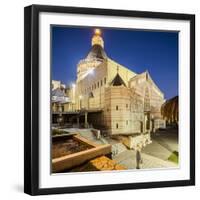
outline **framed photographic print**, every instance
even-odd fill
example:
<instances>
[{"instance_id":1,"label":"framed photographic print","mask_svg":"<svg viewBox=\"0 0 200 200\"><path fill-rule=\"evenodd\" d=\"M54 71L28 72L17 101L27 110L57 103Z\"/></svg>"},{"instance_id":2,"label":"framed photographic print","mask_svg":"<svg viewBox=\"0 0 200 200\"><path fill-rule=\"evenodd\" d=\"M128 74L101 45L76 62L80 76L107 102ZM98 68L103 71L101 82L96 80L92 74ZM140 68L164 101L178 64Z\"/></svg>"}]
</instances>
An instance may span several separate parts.
<instances>
[{"instance_id":1,"label":"framed photographic print","mask_svg":"<svg viewBox=\"0 0 200 200\"><path fill-rule=\"evenodd\" d=\"M24 137L24 192L33 195L84 192L148 188L194 185L195 181L195 16L190 14L184 14L115 10L87 8L33 5L25 8L25 26L24 30L25 40L25 115L24 122L25 126Z\"/></svg>"}]
</instances>

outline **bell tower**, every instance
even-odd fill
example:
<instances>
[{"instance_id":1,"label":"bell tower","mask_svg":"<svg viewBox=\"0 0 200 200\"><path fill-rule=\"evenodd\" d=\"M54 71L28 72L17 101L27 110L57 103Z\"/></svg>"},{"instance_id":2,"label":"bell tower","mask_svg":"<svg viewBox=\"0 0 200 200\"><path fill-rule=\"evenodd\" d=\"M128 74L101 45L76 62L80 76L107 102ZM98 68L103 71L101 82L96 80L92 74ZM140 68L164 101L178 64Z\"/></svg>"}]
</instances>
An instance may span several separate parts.
<instances>
[{"instance_id":1,"label":"bell tower","mask_svg":"<svg viewBox=\"0 0 200 200\"><path fill-rule=\"evenodd\" d=\"M94 36L93 34L92 41L91 42L92 46L96 45L100 45L103 49L104 47L104 42L101 36L101 30L99 29L95 29L94 32Z\"/></svg>"},{"instance_id":2,"label":"bell tower","mask_svg":"<svg viewBox=\"0 0 200 200\"><path fill-rule=\"evenodd\" d=\"M104 42L101 36L101 30L99 29L95 29L94 32L94 34L91 40L91 44L92 46L88 54L85 59L80 60L77 66L77 81L78 81L82 80L85 76L92 72L93 69L104 61L107 57L103 47L104 47Z\"/></svg>"}]
</instances>

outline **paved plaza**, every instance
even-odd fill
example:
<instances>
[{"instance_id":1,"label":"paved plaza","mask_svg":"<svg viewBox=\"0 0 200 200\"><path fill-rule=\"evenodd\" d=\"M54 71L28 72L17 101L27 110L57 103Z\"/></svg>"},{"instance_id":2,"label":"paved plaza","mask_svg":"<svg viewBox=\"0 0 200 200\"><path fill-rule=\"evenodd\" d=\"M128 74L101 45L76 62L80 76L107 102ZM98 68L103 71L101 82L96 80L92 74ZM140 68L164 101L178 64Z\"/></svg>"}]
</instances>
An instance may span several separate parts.
<instances>
[{"instance_id":1,"label":"paved plaza","mask_svg":"<svg viewBox=\"0 0 200 200\"><path fill-rule=\"evenodd\" d=\"M143 153L141 154L142 158L142 162L143 161L140 167L143 169L158 168L163 168L176 167L177 165L171 162L162 160L162 159L156 157ZM128 168L129 169L136 169L136 152L133 150L127 150L125 151L114 158L114 160L116 160L118 164L120 164Z\"/></svg>"},{"instance_id":2,"label":"paved plaza","mask_svg":"<svg viewBox=\"0 0 200 200\"><path fill-rule=\"evenodd\" d=\"M151 136L152 143L147 145L146 147L142 149L141 154L142 160L141 169L164 168L178 167L178 164L168 160L170 156L174 151L178 152L178 130L175 128L166 128L168 129L157 131L156 133L152 133ZM123 144L117 140L110 138L106 137L106 138L102 137L99 139L96 138L92 132L91 129L66 129L66 131L77 133L78 133L83 137L100 145L108 143L112 145L112 159L116 161L116 163L126 167L126 168L131 169L136 169L136 151L134 150L129 149Z\"/></svg>"},{"instance_id":3,"label":"paved plaza","mask_svg":"<svg viewBox=\"0 0 200 200\"><path fill-rule=\"evenodd\" d=\"M168 160L168 159L173 152L176 151L178 152L178 133L177 129L168 128L168 129L160 131L158 131L154 134L152 134L151 141L152 139L152 143L147 145L143 150L142 148L141 156L143 161L140 167L144 169L153 168L163 168L178 167L178 164L175 163ZM127 149L112 158L117 161L117 163L121 164L125 166L130 169L135 169L136 167L136 151Z\"/></svg>"},{"instance_id":4,"label":"paved plaza","mask_svg":"<svg viewBox=\"0 0 200 200\"><path fill-rule=\"evenodd\" d=\"M172 153L176 151L177 152L179 152L178 147L178 130L175 128L167 128L166 130L158 131L154 134L151 134L151 137L152 143L148 145L144 148L142 152L146 154L148 154L152 156L157 157L163 160L167 160Z\"/></svg>"}]
</instances>

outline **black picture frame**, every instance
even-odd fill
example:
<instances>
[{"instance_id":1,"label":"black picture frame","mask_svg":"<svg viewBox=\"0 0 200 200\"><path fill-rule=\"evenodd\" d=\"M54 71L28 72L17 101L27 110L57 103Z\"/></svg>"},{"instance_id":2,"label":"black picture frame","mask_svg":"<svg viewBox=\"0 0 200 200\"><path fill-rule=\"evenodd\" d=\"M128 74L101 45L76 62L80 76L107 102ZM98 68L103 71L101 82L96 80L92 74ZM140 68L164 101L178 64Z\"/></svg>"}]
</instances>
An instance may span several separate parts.
<instances>
[{"instance_id":1,"label":"black picture frame","mask_svg":"<svg viewBox=\"0 0 200 200\"><path fill-rule=\"evenodd\" d=\"M31 195L37 195L54 194L67 193L90 192L101 191L134 189L167 187L195 185L195 15L187 14L164 13L158 12L152 12L132 11L120 10L100 9L92 8L70 7L39 5L32 5L24 8L24 92L25 90L24 97L24 192ZM40 87L39 78L39 12L60 13L69 13L84 14L108 16L117 16L134 17L179 20L188 20L190 23L190 180L185 180L137 183L119 184L100 185L73 187L51 188L39 188L39 85Z\"/></svg>"}]
</instances>

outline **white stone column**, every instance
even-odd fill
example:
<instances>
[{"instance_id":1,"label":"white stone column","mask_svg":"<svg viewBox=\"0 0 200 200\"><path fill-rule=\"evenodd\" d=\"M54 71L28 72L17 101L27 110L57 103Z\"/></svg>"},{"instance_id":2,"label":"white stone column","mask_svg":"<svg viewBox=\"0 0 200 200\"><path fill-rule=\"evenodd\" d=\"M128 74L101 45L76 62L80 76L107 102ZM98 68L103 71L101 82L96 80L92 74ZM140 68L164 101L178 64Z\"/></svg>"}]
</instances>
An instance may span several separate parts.
<instances>
[{"instance_id":1,"label":"white stone column","mask_svg":"<svg viewBox=\"0 0 200 200\"><path fill-rule=\"evenodd\" d=\"M88 128L88 112L85 112L85 128Z\"/></svg>"}]
</instances>

